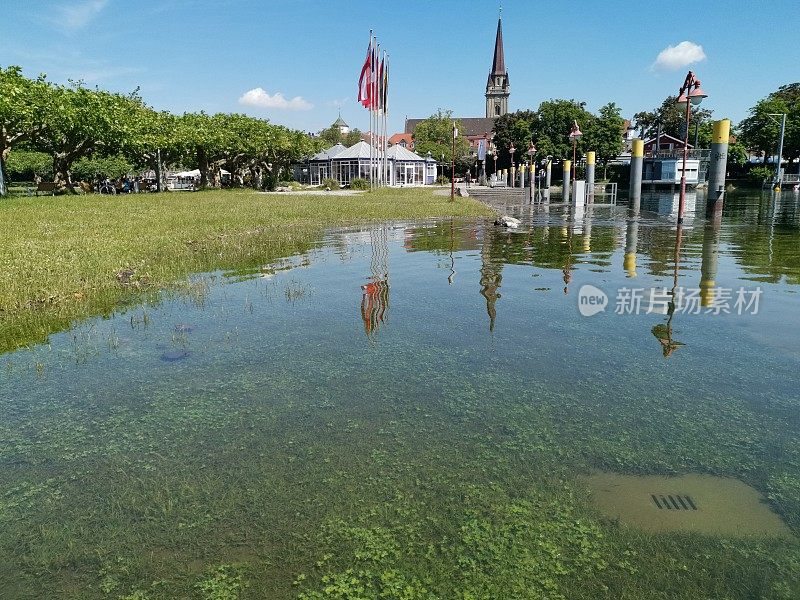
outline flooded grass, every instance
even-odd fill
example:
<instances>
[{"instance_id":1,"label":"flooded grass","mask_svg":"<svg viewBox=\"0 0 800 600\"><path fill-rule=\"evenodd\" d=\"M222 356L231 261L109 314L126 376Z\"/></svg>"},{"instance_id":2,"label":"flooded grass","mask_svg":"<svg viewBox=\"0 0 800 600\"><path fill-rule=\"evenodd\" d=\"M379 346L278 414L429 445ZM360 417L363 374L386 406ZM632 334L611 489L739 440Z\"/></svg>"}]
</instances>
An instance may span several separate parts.
<instances>
[{"instance_id":1,"label":"flooded grass","mask_svg":"<svg viewBox=\"0 0 800 600\"><path fill-rule=\"evenodd\" d=\"M282 260L243 262L226 272L194 276L151 304L126 306L126 313L87 322L41 346L4 355L0 375L0 589L3 597L164 600L176 598L435 599L637 599L758 598L790 600L800 596L800 438L794 355L752 338L754 326L764 339L794 335L797 325L786 320L781 299L793 284L776 282L757 322L681 317L672 324L683 346L667 360L651 330L664 315L578 317L575 290L584 281L625 284L621 240L627 223L606 217L592 224L591 252L570 253L570 236L581 234L552 215L544 225L516 234L497 231L478 221L429 223L419 228L355 228L336 232ZM635 527L597 505L585 478L599 470L616 473L621 486L633 481L646 495L691 497L704 515L711 501L720 528L730 510L742 511L755 528L764 505L784 535L740 535L730 530ZM637 282L658 286L670 269L664 225L651 221L639 246ZM731 282L743 269L732 261L745 254L733 239L720 252L719 282ZM702 229L688 235L685 280L697 279L703 240ZM188 353L181 360L161 360L169 352Z\"/></svg>"},{"instance_id":2,"label":"flooded grass","mask_svg":"<svg viewBox=\"0 0 800 600\"><path fill-rule=\"evenodd\" d=\"M0 219L4 224L4 233L0 241L0 352L45 341L50 333L67 329L73 322L95 315L108 315L120 304L156 297L160 290L179 282L191 273L254 266L307 249L321 233L323 227L374 220L404 220L443 216L475 216L488 214L487 209L473 200L461 197L454 203L425 189L380 190L355 196L320 197L297 194L268 195L247 191L213 191L197 193L147 194L115 197L95 196L43 198L13 198L0 202Z\"/></svg>"}]
</instances>

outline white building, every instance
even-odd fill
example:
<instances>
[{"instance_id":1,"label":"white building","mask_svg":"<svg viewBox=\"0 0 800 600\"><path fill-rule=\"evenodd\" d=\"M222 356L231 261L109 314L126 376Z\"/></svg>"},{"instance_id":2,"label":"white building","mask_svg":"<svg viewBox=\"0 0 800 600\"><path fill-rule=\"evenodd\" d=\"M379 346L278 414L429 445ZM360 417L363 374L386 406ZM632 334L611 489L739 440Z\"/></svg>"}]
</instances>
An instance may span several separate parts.
<instances>
[{"instance_id":1,"label":"white building","mask_svg":"<svg viewBox=\"0 0 800 600\"><path fill-rule=\"evenodd\" d=\"M336 180L343 186L347 186L354 178L370 179L370 170L376 178L383 164L383 151L361 141L346 149L340 144L321 152L309 159L310 185L320 185L323 179L330 177ZM401 146L392 146L386 153L388 167L386 181L392 186L425 185L434 184L436 177L436 162L432 157L424 158Z\"/></svg>"}]
</instances>

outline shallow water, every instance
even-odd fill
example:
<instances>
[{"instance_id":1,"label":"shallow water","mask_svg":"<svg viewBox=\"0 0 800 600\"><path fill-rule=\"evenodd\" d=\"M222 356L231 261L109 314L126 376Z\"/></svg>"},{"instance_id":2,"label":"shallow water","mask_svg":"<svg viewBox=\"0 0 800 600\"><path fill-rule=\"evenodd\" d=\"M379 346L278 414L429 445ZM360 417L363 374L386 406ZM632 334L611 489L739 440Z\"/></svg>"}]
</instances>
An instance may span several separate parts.
<instances>
[{"instance_id":1,"label":"shallow water","mask_svg":"<svg viewBox=\"0 0 800 600\"><path fill-rule=\"evenodd\" d=\"M598 473L581 479L603 513L626 524L652 531L690 531L723 536L768 536L785 537L793 534L767 504L765 498L753 488L733 478L694 474L671 477L622 475L610 473Z\"/></svg>"},{"instance_id":2,"label":"shallow water","mask_svg":"<svg viewBox=\"0 0 800 600\"><path fill-rule=\"evenodd\" d=\"M0 546L7 559L0 586L20 597L55 594L179 596L191 592L217 565L239 565L254 588L285 598L360 560L357 548L379 544L404 549L378 552L382 566L447 597L468 592L491 597L492 582L518 580L537 590L527 573L480 571L485 577L456 584L448 574L476 553L467 530L476 518L487 528L533 506L526 522L545 528L571 564L553 566L552 585L589 590L571 597L598 597L594 584L626 586L626 574L604 575L570 542L589 522L597 552L611 555L639 542L615 534L580 493L579 476L597 469L636 474L707 473L736 479L759 491L795 535L800 531L800 414L796 380L800 361L800 212L797 195L730 195L719 221L689 214L678 239L671 196L645 197L637 214L624 207L509 206L524 222L518 231L503 231L482 220L396 224L330 231L311 251L248 271L196 275L180 294L167 295L158 305L123 307L111 318L86 322L40 346L0 357L0 522ZM606 309L589 317L579 311L579 291L588 284L607 294ZM697 300L686 310L670 310L673 289ZM773 577L793 593L798 580L788 567ZM796 541L784 540L774 556L798 556ZM550 502L569 509L570 518L543 509ZM633 579L649 581L647 562L641 562ZM743 583L721 577L733 598ZM712 301L715 287L724 289L716 310ZM700 578L691 594L710 591ZM505 545L534 543L515 537Z\"/></svg>"}]
</instances>

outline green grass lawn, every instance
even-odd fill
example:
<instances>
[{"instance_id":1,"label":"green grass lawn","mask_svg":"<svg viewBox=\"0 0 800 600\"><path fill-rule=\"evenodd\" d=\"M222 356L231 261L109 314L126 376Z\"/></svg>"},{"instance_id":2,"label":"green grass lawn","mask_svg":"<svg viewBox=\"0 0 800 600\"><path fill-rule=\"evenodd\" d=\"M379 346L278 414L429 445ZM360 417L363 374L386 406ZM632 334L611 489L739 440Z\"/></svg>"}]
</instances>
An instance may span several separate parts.
<instances>
[{"instance_id":1,"label":"green grass lawn","mask_svg":"<svg viewBox=\"0 0 800 600\"><path fill-rule=\"evenodd\" d=\"M324 228L372 220L390 221L449 216L478 216L491 214L482 204L468 198L459 198L452 204L446 196L434 195L431 189L380 190L355 196L289 195L266 195L247 190L117 196L14 197L0 201L0 218L5 232L0 240L0 353L29 344L44 342L50 333L68 328L75 320L110 312L120 301L155 292L179 282L190 273L254 265L307 248ZM116 274L128 271L121 284Z\"/></svg>"}]
</instances>

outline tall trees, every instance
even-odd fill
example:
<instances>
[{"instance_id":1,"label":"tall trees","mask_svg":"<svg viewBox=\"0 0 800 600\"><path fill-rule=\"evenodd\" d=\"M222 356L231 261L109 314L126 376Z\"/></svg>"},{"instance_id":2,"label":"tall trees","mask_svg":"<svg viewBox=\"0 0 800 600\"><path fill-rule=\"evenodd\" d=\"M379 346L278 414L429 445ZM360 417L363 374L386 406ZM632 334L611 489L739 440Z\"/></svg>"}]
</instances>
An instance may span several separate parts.
<instances>
[{"instance_id":1,"label":"tall trees","mask_svg":"<svg viewBox=\"0 0 800 600\"><path fill-rule=\"evenodd\" d=\"M11 150L18 145L32 140L39 132L42 111L46 105L49 86L42 77L32 80L23 76L19 67L12 66L5 69L0 68L0 171L0 181L7 181L5 165ZM0 185L0 195L5 195L5 186Z\"/></svg>"},{"instance_id":2,"label":"tall trees","mask_svg":"<svg viewBox=\"0 0 800 600\"><path fill-rule=\"evenodd\" d=\"M303 133L243 115L191 113L179 117L165 112L157 112L145 105L137 93L122 95L85 87L78 83L62 86L49 83L43 78L27 79L16 66L0 70L0 168L4 166L13 149L20 147L42 151L51 157L54 179L62 188L73 189L72 170L75 162L97 159L112 158L120 164L120 156L138 168L147 167L155 170L159 154L163 163L174 165L195 165L200 169L202 186L219 185L220 167L227 166L242 182L245 170L262 172L273 170L277 174L291 162L317 150L322 144ZM84 176L93 169L82 168L80 174Z\"/></svg>"},{"instance_id":3,"label":"tall trees","mask_svg":"<svg viewBox=\"0 0 800 600\"><path fill-rule=\"evenodd\" d=\"M535 131L537 147L543 155L559 158L572 158L572 145L567 137L575 120L584 132L591 128L595 117L584 108L585 103L569 100L557 99L542 102L537 111L538 119ZM586 146L585 138L581 138L577 146L578 152L582 154Z\"/></svg>"},{"instance_id":4,"label":"tall trees","mask_svg":"<svg viewBox=\"0 0 800 600\"><path fill-rule=\"evenodd\" d=\"M778 114L787 114L786 128L784 138L783 157L788 158L790 162L800 156L800 83L793 83L781 87L756 103L749 111L749 116L740 123L741 137L743 142L749 150L763 153L764 164L770 156L777 153L780 128L780 117L770 116Z\"/></svg>"},{"instance_id":5,"label":"tall trees","mask_svg":"<svg viewBox=\"0 0 800 600\"><path fill-rule=\"evenodd\" d=\"M519 159L524 156L528 149L529 144L536 136L535 130L538 122L537 112L527 110L504 114L495 120L494 131L494 144L497 151L497 168L509 168L511 161L509 149L512 143L516 151L514 160L518 163Z\"/></svg>"},{"instance_id":6,"label":"tall trees","mask_svg":"<svg viewBox=\"0 0 800 600\"><path fill-rule=\"evenodd\" d=\"M70 172L71 167L78 159L89 156L98 151L110 155L119 153L129 137L135 134L132 118L142 101L134 95L126 96L98 90L91 90L80 85L66 86L50 86L41 111L41 124L34 141L37 148L50 154L53 159L54 180L61 187L72 189L73 185Z\"/></svg>"},{"instance_id":7,"label":"tall trees","mask_svg":"<svg viewBox=\"0 0 800 600\"><path fill-rule=\"evenodd\" d=\"M590 122L586 130L585 144L586 150L595 150L597 162L603 166L604 171L603 178L607 179L607 167L609 162L619 156L623 149L623 134L624 120L621 116L621 109L612 102L607 104L600 108L598 116Z\"/></svg>"},{"instance_id":8,"label":"tall trees","mask_svg":"<svg viewBox=\"0 0 800 600\"><path fill-rule=\"evenodd\" d=\"M584 109L584 104L572 100L557 99L542 102L537 111L518 111L501 116L495 121L494 134L494 142L498 152L498 164L502 169L511 163L509 148L513 141L515 151L514 161L518 164L525 161L526 152L531 141L535 143L537 150L536 156L550 156L561 159L572 158L572 146L568 136L574 121L577 121L583 132L587 134L595 129L597 118ZM580 156L586 149L591 149L584 136L578 144L577 149ZM620 140L622 134L620 125L619 132Z\"/></svg>"},{"instance_id":9,"label":"tall trees","mask_svg":"<svg viewBox=\"0 0 800 600\"><path fill-rule=\"evenodd\" d=\"M650 111L637 112L634 116L634 121L644 137L655 137L660 124L661 132L679 139L684 139L686 129L685 120L685 104L676 104L677 96L668 96L660 106ZM708 122L712 115L712 110L693 106L691 114L692 123ZM690 144L692 139L690 134Z\"/></svg>"},{"instance_id":10,"label":"tall trees","mask_svg":"<svg viewBox=\"0 0 800 600\"><path fill-rule=\"evenodd\" d=\"M440 158L443 154L447 163L454 159L458 160L469 152L469 142L463 134L463 128L459 121L455 122L458 133L455 145L455 155L453 155L453 122L452 111L439 109L436 113L418 124L414 132L414 142L416 152L423 156L429 152L434 157Z\"/></svg>"}]
</instances>

